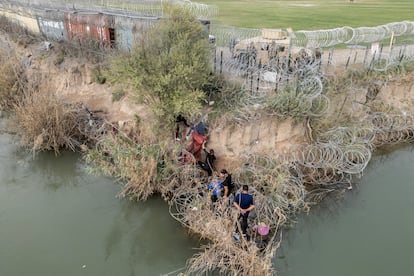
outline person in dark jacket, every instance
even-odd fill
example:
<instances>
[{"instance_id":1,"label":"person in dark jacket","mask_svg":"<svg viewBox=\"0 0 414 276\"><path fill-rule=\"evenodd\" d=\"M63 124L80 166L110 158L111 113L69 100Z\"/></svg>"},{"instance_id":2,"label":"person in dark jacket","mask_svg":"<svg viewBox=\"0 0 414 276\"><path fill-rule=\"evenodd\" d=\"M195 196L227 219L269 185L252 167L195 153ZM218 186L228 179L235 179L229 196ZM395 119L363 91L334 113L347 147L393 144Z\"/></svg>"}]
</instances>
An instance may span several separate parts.
<instances>
[{"instance_id":1,"label":"person in dark jacket","mask_svg":"<svg viewBox=\"0 0 414 276\"><path fill-rule=\"evenodd\" d=\"M208 152L205 147L205 143L204 142L202 148L205 154L205 162L199 161L198 160L198 165L204 170L207 172L209 177L212 176L212 173L214 169L214 162L216 159L213 148L212 150L211 148Z\"/></svg>"},{"instance_id":2,"label":"person in dark jacket","mask_svg":"<svg viewBox=\"0 0 414 276\"><path fill-rule=\"evenodd\" d=\"M224 179L222 183L223 187L223 197L226 198L232 193L233 187L231 174L225 169L222 169L220 172L220 176Z\"/></svg>"},{"instance_id":3,"label":"person in dark jacket","mask_svg":"<svg viewBox=\"0 0 414 276\"><path fill-rule=\"evenodd\" d=\"M255 207L254 203L253 196L248 193L248 185L243 185L242 190L242 192L236 195L233 202L233 206L235 206L240 212L238 219L239 219L242 232L243 235L245 236L249 239L247 235L248 219L249 214Z\"/></svg>"},{"instance_id":4,"label":"person in dark jacket","mask_svg":"<svg viewBox=\"0 0 414 276\"><path fill-rule=\"evenodd\" d=\"M188 124L186 119L185 119L181 114L176 117L176 130L175 137L177 141L180 141L182 137L180 136L182 136L180 132L180 126L181 122L186 128L190 127L190 125Z\"/></svg>"}]
</instances>

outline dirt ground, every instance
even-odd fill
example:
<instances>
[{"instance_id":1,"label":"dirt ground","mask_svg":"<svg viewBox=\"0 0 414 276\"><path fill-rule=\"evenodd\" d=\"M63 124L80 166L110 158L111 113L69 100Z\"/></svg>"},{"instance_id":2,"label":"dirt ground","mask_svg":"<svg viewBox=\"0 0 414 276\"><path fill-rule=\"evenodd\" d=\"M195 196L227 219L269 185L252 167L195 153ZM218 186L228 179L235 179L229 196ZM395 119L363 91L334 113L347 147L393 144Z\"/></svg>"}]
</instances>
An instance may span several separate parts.
<instances>
[{"instance_id":1,"label":"dirt ground","mask_svg":"<svg viewBox=\"0 0 414 276\"><path fill-rule=\"evenodd\" d=\"M113 102L112 93L115 88L108 84L99 84L95 82L93 75L94 66L83 59L73 59L65 58L61 64L55 65L56 56L57 54L54 48L46 50L44 42L39 42L26 48L20 47L9 40L4 34L0 34L0 49L4 52L14 53L21 58L23 62L31 61L25 70L29 80L41 74L43 88L55 92L66 101L84 103L92 112L102 112L109 122L122 126L129 121L133 121L134 115L140 116L143 122L151 124L155 121L148 107L134 103L132 99L126 98ZM287 153L299 145L306 142L306 123L289 120L279 120L275 118L263 117L258 120L241 125L216 125L210 129L207 147L215 150L218 159L217 168L225 167L231 170L236 166L240 165L238 161L248 154L255 153L278 155ZM381 102L390 106L402 112L414 113L414 73L395 77L391 77L384 83L380 84L381 89L374 101ZM369 84L365 83L358 86L346 87L336 95L331 102L328 116L342 116L346 114L353 117L359 117L370 112L370 106L364 104ZM171 137L174 142L174 134L172 133Z\"/></svg>"}]
</instances>

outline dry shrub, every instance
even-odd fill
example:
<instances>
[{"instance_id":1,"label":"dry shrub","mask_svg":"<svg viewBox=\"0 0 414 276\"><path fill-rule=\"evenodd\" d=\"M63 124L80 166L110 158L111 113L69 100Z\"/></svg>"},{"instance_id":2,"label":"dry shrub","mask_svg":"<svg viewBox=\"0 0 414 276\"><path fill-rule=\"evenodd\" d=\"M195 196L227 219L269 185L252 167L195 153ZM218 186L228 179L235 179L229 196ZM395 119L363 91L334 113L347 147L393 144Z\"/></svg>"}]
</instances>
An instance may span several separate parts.
<instances>
[{"instance_id":1,"label":"dry shrub","mask_svg":"<svg viewBox=\"0 0 414 276\"><path fill-rule=\"evenodd\" d=\"M23 145L30 147L34 152L46 150L54 150L57 155L61 149L69 149L74 151L80 145L95 139L104 132L105 127L101 120L93 116L83 105L65 103L60 99L56 95L51 89L41 91L31 88L25 94L14 106L16 123L19 127Z\"/></svg>"},{"instance_id":2,"label":"dry shrub","mask_svg":"<svg viewBox=\"0 0 414 276\"><path fill-rule=\"evenodd\" d=\"M55 63L57 65L63 62L64 58L84 58L92 63L99 63L104 61L108 59L108 56L112 55L116 50L113 48L106 45L103 45L101 41L91 38L84 37L80 36L74 36L71 40L63 41L54 44L57 52L59 53L58 57Z\"/></svg>"},{"instance_id":3,"label":"dry shrub","mask_svg":"<svg viewBox=\"0 0 414 276\"><path fill-rule=\"evenodd\" d=\"M94 166L92 170L99 171L107 175L114 176L125 183L119 196L137 200L145 200L154 193L160 190L159 188L163 174L167 169L167 164L163 161L165 156L169 156L167 148L157 143L153 139L152 135L147 133L146 129L137 129L132 132L135 136L130 137L116 129L100 140L95 149L88 151L86 155L86 161Z\"/></svg>"},{"instance_id":4,"label":"dry shrub","mask_svg":"<svg viewBox=\"0 0 414 276\"><path fill-rule=\"evenodd\" d=\"M273 275L272 258L274 254L274 250L268 253L262 254L254 243L249 242L245 246L241 247L236 243L231 240L227 240L220 243L213 243L202 247L202 252L196 254L189 260L189 266L187 270L188 274L201 275L209 272L216 271L226 275L266 276Z\"/></svg>"},{"instance_id":5,"label":"dry shrub","mask_svg":"<svg viewBox=\"0 0 414 276\"><path fill-rule=\"evenodd\" d=\"M285 218L279 219L273 218L272 221L277 223L272 223L272 229L267 246L262 247L255 243L256 237L255 233L251 233L251 242L242 237L239 241L234 241L232 234L236 226L241 227L237 222L238 211L228 206L228 201L224 201L216 203L212 206L208 195L191 201L181 214L183 219L190 230L204 238L210 240L211 243L202 247L200 252L193 256L189 261L187 271L190 275L193 273L197 275L213 271L217 271L231 275L272 275L273 271L272 260L276 251L279 246L279 242L273 241L277 235L280 225L284 223ZM253 225L258 223L257 218L252 218L251 223ZM263 218L263 221L271 221Z\"/></svg>"},{"instance_id":6,"label":"dry shrub","mask_svg":"<svg viewBox=\"0 0 414 276\"><path fill-rule=\"evenodd\" d=\"M196 254L189 262L187 268L188 273L198 275L214 271L231 275L273 275L272 258L280 243L275 241L281 226L287 221L282 209L278 208L278 203L271 198L264 195L253 187L249 190L255 197L255 211L250 214L249 221L252 226L262 222L270 226L269 241L266 246L256 244L257 232L251 231L251 242L243 238L235 242L232 235L236 226L240 227L237 219L238 211L230 206L231 200L220 200L213 204L211 201L207 186L198 175L198 170L192 166L183 166L175 177L178 181L172 192L170 212L172 216L183 224L192 232L204 239L210 240L210 244L202 247L200 253Z\"/></svg>"},{"instance_id":7,"label":"dry shrub","mask_svg":"<svg viewBox=\"0 0 414 276\"><path fill-rule=\"evenodd\" d=\"M16 56L6 52L0 50L0 109L4 109L7 110L11 109L14 104L22 94L26 81L25 77L22 73L22 68L21 63Z\"/></svg>"}]
</instances>

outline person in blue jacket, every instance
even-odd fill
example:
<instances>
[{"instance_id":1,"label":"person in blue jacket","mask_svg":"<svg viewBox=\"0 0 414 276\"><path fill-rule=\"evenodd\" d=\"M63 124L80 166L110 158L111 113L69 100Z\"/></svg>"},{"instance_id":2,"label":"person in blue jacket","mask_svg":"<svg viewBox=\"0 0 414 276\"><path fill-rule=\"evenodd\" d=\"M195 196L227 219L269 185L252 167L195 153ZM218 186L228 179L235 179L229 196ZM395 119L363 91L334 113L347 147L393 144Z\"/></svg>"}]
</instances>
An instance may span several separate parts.
<instances>
[{"instance_id":1,"label":"person in blue jacket","mask_svg":"<svg viewBox=\"0 0 414 276\"><path fill-rule=\"evenodd\" d=\"M218 197L221 193L222 188L222 184L221 181L217 180L213 180L208 186L208 190L211 191L211 199L213 203L217 201L218 199Z\"/></svg>"}]
</instances>

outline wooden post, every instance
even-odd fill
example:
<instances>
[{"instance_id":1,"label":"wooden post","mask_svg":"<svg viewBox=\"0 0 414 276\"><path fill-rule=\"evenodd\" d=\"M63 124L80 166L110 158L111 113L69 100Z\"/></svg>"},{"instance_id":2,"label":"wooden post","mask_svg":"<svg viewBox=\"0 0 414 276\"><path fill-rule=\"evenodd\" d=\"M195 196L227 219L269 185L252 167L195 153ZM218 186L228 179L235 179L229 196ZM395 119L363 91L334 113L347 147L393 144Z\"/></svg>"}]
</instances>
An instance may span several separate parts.
<instances>
[{"instance_id":1,"label":"wooden post","mask_svg":"<svg viewBox=\"0 0 414 276\"><path fill-rule=\"evenodd\" d=\"M376 61L376 64L380 64L383 50L383 46L385 46L381 43L379 51L378 57Z\"/></svg>"},{"instance_id":2,"label":"wooden post","mask_svg":"<svg viewBox=\"0 0 414 276\"><path fill-rule=\"evenodd\" d=\"M288 51L285 62L286 67L285 69L285 73L286 79L288 79L287 77L290 63L289 60L290 62L291 50L291 37L289 37L289 44Z\"/></svg>"},{"instance_id":3,"label":"wooden post","mask_svg":"<svg viewBox=\"0 0 414 276\"><path fill-rule=\"evenodd\" d=\"M252 94L253 92L253 69L255 66L253 58L253 56L252 51L249 55L250 65L249 63L250 79L250 90Z\"/></svg>"},{"instance_id":4,"label":"wooden post","mask_svg":"<svg viewBox=\"0 0 414 276\"><path fill-rule=\"evenodd\" d=\"M258 66L257 79L257 83L256 92L260 91L259 90L260 80L260 75L262 64L260 59L259 62Z\"/></svg>"},{"instance_id":5,"label":"wooden post","mask_svg":"<svg viewBox=\"0 0 414 276\"><path fill-rule=\"evenodd\" d=\"M277 58L275 70L276 71L275 88L275 92L279 91L278 90L278 85L279 79L281 72L281 70L279 70L280 66L280 57L278 56L275 57Z\"/></svg>"},{"instance_id":6,"label":"wooden post","mask_svg":"<svg viewBox=\"0 0 414 276\"><path fill-rule=\"evenodd\" d=\"M368 71L371 71L373 66L376 54L376 50L372 56L371 61L372 62L370 62Z\"/></svg>"},{"instance_id":7,"label":"wooden post","mask_svg":"<svg viewBox=\"0 0 414 276\"><path fill-rule=\"evenodd\" d=\"M223 51L220 51L220 76L222 74L223 64Z\"/></svg>"},{"instance_id":8,"label":"wooden post","mask_svg":"<svg viewBox=\"0 0 414 276\"><path fill-rule=\"evenodd\" d=\"M214 73L217 73L217 47L214 47Z\"/></svg>"},{"instance_id":9,"label":"wooden post","mask_svg":"<svg viewBox=\"0 0 414 276\"><path fill-rule=\"evenodd\" d=\"M368 47L366 47L366 48L363 61L363 66L365 66L367 57L368 55Z\"/></svg>"},{"instance_id":10,"label":"wooden post","mask_svg":"<svg viewBox=\"0 0 414 276\"><path fill-rule=\"evenodd\" d=\"M393 31L390 39L389 50L389 58L391 58L391 54L393 46L394 37L394 33Z\"/></svg>"}]
</instances>

